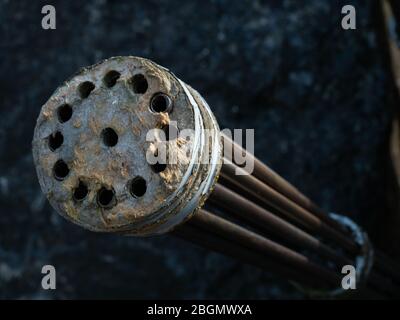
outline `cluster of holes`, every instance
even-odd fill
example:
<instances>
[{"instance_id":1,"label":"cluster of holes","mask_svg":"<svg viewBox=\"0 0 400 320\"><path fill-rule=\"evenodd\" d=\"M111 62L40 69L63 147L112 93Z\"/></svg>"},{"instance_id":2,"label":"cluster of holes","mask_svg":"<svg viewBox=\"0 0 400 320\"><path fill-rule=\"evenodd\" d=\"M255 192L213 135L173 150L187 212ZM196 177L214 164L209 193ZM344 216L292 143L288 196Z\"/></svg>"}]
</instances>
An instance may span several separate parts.
<instances>
[{"instance_id":1,"label":"cluster of holes","mask_svg":"<svg viewBox=\"0 0 400 320\"><path fill-rule=\"evenodd\" d=\"M171 98L167 95L163 93L159 92L159 93L154 94L150 102L150 110L154 113L160 113L164 112L171 113L173 105ZM178 128L173 125L169 124L162 127L165 137L165 141L173 140L177 138L179 133ZM167 163L160 163L158 162L150 166L155 173L163 172L167 167Z\"/></svg>"},{"instance_id":2,"label":"cluster of holes","mask_svg":"<svg viewBox=\"0 0 400 320\"><path fill-rule=\"evenodd\" d=\"M116 205L117 201L114 189L112 187L111 189L103 187L97 192L97 202L100 207L107 209L109 209ZM147 189L147 185L146 180L139 176L135 177L135 178L128 182L128 189L131 195L136 198L140 198L146 193Z\"/></svg>"},{"instance_id":3,"label":"cluster of holes","mask_svg":"<svg viewBox=\"0 0 400 320\"><path fill-rule=\"evenodd\" d=\"M64 123L71 119L73 111L71 106L68 104L63 104L57 108L57 118L60 123ZM60 131L56 131L55 133L51 134L48 138L48 145L50 150L54 152L56 150L61 147L64 141L64 137Z\"/></svg>"},{"instance_id":4,"label":"cluster of holes","mask_svg":"<svg viewBox=\"0 0 400 320\"><path fill-rule=\"evenodd\" d=\"M171 98L167 95L163 93L156 93L152 98L150 102L150 110L154 113L171 112L173 105ZM97 193L97 202L100 207L108 209L116 205L117 202L115 192L113 188L102 187ZM144 178L137 176L128 182L128 189L131 195L136 198L142 197L147 192L147 183ZM136 74L129 81L133 91L138 94L144 94L148 88L148 83L143 74ZM114 147L118 142L118 135L113 128L104 128L101 133L101 138L104 145L108 147ZM54 178L61 181L65 179L69 173L69 166L61 159L56 162L53 168ZM64 123L71 119L73 111L71 105L65 104L58 108L57 112L57 116L60 123ZM77 201L81 201L87 197L89 191L87 186L84 182L80 181L73 191L73 198ZM83 99L87 98L96 87L91 81L85 81L78 86L78 90L79 96ZM64 139L62 133L58 131L49 136L49 147L53 152L62 145ZM103 78L104 85L109 88L113 87L121 76L119 72L113 70L106 73ZM167 125L161 128L165 134L166 141L177 138L178 134L178 128L172 125ZM166 169L167 165L163 163L157 163L150 166L155 173L160 173Z\"/></svg>"},{"instance_id":5,"label":"cluster of holes","mask_svg":"<svg viewBox=\"0 0 400 320\"><path fill-rule=\"evenodd\" d=\"M168 113L172 111L173 104L171 98L167 95L163 93L156 93L152 98L150 102L150 110L155 113L167 112ZM169 124L162 127L165 137L165 141L173 140L177 138L179 133L178 128L173 125ZM166 168L168 164L156 162L158 163L151 165L152 170L157 173L163 172Z\"/></svg>"}]
</instances>

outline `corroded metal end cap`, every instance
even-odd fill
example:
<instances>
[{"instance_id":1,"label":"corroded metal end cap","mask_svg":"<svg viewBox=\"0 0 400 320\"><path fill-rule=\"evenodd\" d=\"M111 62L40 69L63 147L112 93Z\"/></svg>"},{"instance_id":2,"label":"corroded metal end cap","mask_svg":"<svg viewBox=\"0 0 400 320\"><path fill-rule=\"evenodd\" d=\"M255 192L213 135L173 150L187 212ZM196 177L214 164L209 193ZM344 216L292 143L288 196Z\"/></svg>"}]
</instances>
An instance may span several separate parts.
<instances>
[{"instance_id":1,"label":"corroded metal end cap","mask_svg":"<svg viewBox=\"0 0 400 320\"><path fill-rule=\"evenodd\" d=\"M197 92L182 82L166 69L146 59L135 57L114 57L82 70L58 88L42 108L35 129L33 141L33 154L40 185L52 205L62 216L87 229L104 232L118 232L135 235L148 235L166 232L187 219L206 199L216 181L220 169L221 149L218 126L207 104ZM167 155L168 163L148 161L155 158L164 145ZM211 129L212 135L205 135L206 129ZM178 133L177 137L170 133L174 131Z\"/></svg>"}]
</instances>

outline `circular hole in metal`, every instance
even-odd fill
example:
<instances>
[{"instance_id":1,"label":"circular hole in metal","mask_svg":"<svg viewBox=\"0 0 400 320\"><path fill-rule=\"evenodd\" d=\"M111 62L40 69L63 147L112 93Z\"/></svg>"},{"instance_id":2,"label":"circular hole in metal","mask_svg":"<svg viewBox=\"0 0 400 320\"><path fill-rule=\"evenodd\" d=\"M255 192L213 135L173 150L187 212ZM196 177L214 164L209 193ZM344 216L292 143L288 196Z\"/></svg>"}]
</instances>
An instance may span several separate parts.
<instances>
[{"instance_id":1,"label":"circular hole in metal","mask_svg":"<svg viewBox=\"0 0 400 320\"><path fill-rule=\"evenodd\" d=\"M172 102L171 98L167 95L162 93L156 93L151 100L150 105L150 110L156 113L165 112L170 112L172 109Z\"/></svg>"},{"instance_id":2,"label":"circular hole in metal","mask_svg":"<svg viewBox=\"0 0 400 320\"><path fill-rule=\"evenodd\" d=\"M86 184L81 181L80 180L78 186L74 189L73 196L75 200L80 201L81 201L87 196L88 192L88 188Z\"/></svg>"},{"instance_id":3,"label":"circular hole in metal","mask_svg":"<svg viewBox=\"0 0 400 320\"><path fill-rule=\"evenodd\" d=\"M103 187L98 191L97 196L97 202L99 206L105 208L109 208L113 207L116 203L115 193L113 189L108 189L104 187Z\"/></svg>"},{"instance_id":4,"label":"circular hole in metal","mask_svg":"<svg viewBox=\"0 0 400 320\"><path fill-rule=\"evenodd\" d=\"M62 134L60 134L62 133L58 131L49 136L48 140L48 144L51 151L54 151L60 147L63 143L64 139Z\"/></svg>"},{"instance_id":5,"label":"circular hole in metal","mask_svg":"<svg viewBox=\"0 0 400 320\"><path fill-rule=\"evenodd\" d=\"M138 176L131 180L129 184L129 190L132 196L137 198L142 196L146 193L147 189L147 184L145 180L142 177Z\"/></svg>"},{"instance_id":6,"label":"circular hole in metal","mask_svg":"<svg viewBox=\"0 0 400 320\"><path fill-rule=\"evenodd\" d=\"M69 173L70 170L69 169L68 165L61 159L54 164L53 170L53 174L55 178L55 179L60 180L60 181L65 179Z\"/></svg>"},{"instance_id":7,"label":"circular hole in metal","mask_svg":"<svg viewBox=\"0 0 400 320\"><path fill-rule=\"evenodd\" d=\"M134 92L138 94L143 94L147 91L148 87L148 83L144 75L140 74L135 74L130 80L131 85Z\"/></svg>"},{"instance_id":8,"label":"circular hole in metal","mask_svg":"<svg viewBox=\"0 0 400 320\"><path fill-rule=\"evenodd\" d=\"M111 128L105 128L104 130L103 128L101 135L104 145L111 147L115 146L118 142L118 136L116 132Z\"/></svg>"},{"instance_id":9,"label":"circular hole in metal","mask_svg":"<svg viewBox=\"0 0 400 320\"><path fill-rule=\"evenodd\" d=\"M156 163L152 165L151 166L152 170L156 173L158 173L162 172L166 169L167 165L162 163L156 162L158 163Z\"/></svg>"},{"instance_id":10,"label":"circular hole in metal","mask_svg":"<svg viewBox=\"0 0 400 320\"><path fill-rule=\"evenodd\" d=\"M166 141L173 140L177 139L179 134L179 130L176 126L169 124L164 126L163 125L162 129L164 132Z\"/></svg>"},{"instance_id":11,"label":"circular hole in metal","mask_svg":"<svg viewBox=\"0 0 400 320\"><path fill-rule=\"evenodd\" d=\"M104 84L109 88L113 87L116 83L116 82L119 78L120 77L120 73L114 70L110 70L112 71L107 72L104 77L103 80Z\"/></svg>"},{"instance_id":12,"label":"circular hole in metal","mask_svg":"<svg viewBox=\"0 0 400 320\"><path fill-rule=\"evenodd\" d=\"M69 121L72 116L73 111L71 106L67 104L65 104L57 108L57 116L60 123L63 123Z\"/></svg>"},{"instance_id":13,"label":"circular hole in metal","mask_svg":"<svg viewBox=\"0 0 400 320\"><path fill-rule=\"evenodd\" d=\"M79 85L78 90L80 97L83 99L87 98L90 94L95 88L95 86L92 82L88 81L85 81Z\"/></svg>"}]
</instances>

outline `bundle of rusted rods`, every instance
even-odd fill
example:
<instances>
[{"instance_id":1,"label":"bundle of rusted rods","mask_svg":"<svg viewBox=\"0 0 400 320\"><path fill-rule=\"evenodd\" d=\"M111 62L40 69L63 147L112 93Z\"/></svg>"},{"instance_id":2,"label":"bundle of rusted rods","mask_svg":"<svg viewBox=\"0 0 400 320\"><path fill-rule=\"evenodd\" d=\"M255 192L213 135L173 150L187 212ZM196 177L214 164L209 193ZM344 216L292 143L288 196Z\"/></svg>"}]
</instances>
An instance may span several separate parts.
<instances>
[{"instance_id":1,"label":"bundle of rusted rods","mask_svg":"<svg viewBox=\"0 0 400 320\"><path fill-rule=\"evenodd\" d=\"M400 295L400 268L372 246L367 236L357 224L344 216L323 211L286 181L220 131L212 111L200 94L180 80L168 70L147 59L129 56L110 58L82 70L56 90L43 107L37 121L33 141L33 154L40 185L53 207L65 218L89 230L139 236L147 236L171 232L192 242L278 274L296 284L298 288L313 297L340 297L349 293L375 298L392 298ZM153 156L163 144L167 144L169 155L175 152L177 163L148 162L148 150ZM176 122L176 131L190 129L189 141L184 137L170 137L172 121ZM163 139L148 140L148 133L157 127L168 133ZM241 163L242 159L255 165L251 172ZM201 209L203 203L210 211Z\"/></svg>"},{"instance_id":2,"label":"bundle of rusted rods","mask_svg":"<svg viewBox=\"0 0 400 320\"><path fill-rule=\"evenodd\" d=\"M223 137L225 155L230 152L241 152L254 161L254 171L250 176L244 172L240 175L241 167L225 158L222 167L219 179L207 202L207 206L212 208L212 212L201 209L189 220L173 231L175 235L199 245L273 272L287 279L292 280L301 285L305 293L311 296L325 298L336 289L342 287L341 283L344 276L341 272L343 265L354 265L356 257L360 255L362 250L349 229L337 221L333 219L289 183L256 158L226 136ZM365 298L391 298L398 297L400 293L400 269L383 254L374 249L373 265L363 283L356 284L356 290L343 290L344 296L348 295ZM317 295L312 288L319 290Z\"/></svg>"}]
</instances>

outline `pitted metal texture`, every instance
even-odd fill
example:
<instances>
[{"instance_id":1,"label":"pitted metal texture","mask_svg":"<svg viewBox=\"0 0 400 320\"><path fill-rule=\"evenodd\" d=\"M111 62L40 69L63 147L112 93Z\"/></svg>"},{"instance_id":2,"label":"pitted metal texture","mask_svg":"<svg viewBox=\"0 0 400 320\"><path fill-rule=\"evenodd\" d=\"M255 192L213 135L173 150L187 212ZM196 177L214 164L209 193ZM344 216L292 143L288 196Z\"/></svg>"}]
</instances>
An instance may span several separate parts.
<instances>
[{"instance_id":1,"label":"pitted metal texture","mask_svg":"<svg viewBox=\"0 0 400 320\"><path fill-rule=\"evenodd\" d=\"M90 230L108 232L118 231L135 235L144 235L165 232L188 217L204 200L216 179L219 165L210 171L210 164L198 165L198 160L211 153L216 158L220 157L219 138L206 139L201 135L206 128L218 130L218 126L204 101L199 94L178 79L166 69L146 59L135 57L115 57L83 69L57 89L42 108L35 130L33 142L33 154L41 188L54 208L66 218ZM156 154L163 143L167 148L168 156L174 155L174 163L150 164L145 157L150 153ZM167 133L178 132L184 129L193 129L184 137L169 137ZM194 196L208 178L209 182L198 198ZM159 129L151 141L147 133L153 129ZM192 201L191 210L183 210Z\"/></svg>"}]
</instances>

